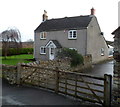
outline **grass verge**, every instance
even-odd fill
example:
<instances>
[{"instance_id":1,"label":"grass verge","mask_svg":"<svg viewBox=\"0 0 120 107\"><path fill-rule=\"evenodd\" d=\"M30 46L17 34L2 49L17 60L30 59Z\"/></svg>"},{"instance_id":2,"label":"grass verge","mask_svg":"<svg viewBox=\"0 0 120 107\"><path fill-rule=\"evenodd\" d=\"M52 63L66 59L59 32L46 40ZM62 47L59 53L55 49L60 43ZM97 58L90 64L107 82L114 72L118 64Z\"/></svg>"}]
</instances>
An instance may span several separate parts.
<instances>
[{"instance_id":1,"label":"grass verge","mask_svg":"<svg viewBox=\"0 0 120 107\"><path fill-rule=\"evenodd\" d=\"M22 54L24 55L19 55L9 56L5 59L4 57L0 57L0 61L1 59L0 64L14 65L17 65L17 63L24 63L22 62L27 63L32 62L30 61L25 60L28 59L33 59L33 55L31 54Z\"/></svg>"}]
</instances>

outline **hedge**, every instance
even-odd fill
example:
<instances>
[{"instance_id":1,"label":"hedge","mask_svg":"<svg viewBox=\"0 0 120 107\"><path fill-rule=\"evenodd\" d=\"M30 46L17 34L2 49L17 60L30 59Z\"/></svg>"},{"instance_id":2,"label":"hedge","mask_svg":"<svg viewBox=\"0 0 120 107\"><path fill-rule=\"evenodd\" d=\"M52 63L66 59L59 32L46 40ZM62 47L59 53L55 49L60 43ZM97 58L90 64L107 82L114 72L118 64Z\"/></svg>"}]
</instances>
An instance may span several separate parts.
<instances>
[{"instance_id":1,"label":"hedge","mask_svg":"<svg viewBox=\"0 0 120 107\"><path fill-rule=\"evenodd\" d=\"M10 48L8 51L8 56L13 55L26 54L33 54L33 48L21 48L17 50L13 48ZM4 50L3 52L1 48L0 50L0 56L2 54L3 57L4 55Z\"/></svg>"}]
</instances>

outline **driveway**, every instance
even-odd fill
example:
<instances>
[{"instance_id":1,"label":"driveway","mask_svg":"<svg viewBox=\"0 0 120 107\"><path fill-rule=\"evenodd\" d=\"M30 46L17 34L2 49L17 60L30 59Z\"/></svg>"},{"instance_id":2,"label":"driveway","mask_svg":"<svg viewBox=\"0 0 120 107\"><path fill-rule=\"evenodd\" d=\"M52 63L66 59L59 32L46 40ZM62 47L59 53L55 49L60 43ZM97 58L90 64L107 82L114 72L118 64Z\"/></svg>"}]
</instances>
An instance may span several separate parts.
<instances>
[{"instance_id":1,"label":"driveway","mask_svg":"<svg viewBox=\"0 0 120 107\"><path fill-rule=\"evenodd\" d=\"M113 60L111 61L107 61L103 63L93 65L93 68L84 72L85 74L96 75L94 76L99 76L103 77L104 75L105 74L109 74L113 76L113 71L114 61Z\"/></svg>"}]
</instances>

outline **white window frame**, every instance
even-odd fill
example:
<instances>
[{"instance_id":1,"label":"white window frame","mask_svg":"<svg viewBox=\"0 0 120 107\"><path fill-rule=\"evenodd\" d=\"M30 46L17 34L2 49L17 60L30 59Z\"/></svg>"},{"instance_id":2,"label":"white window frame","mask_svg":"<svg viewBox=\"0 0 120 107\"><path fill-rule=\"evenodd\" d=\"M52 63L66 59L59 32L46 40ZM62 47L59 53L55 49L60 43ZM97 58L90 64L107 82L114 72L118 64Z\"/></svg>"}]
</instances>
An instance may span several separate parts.
<instances>
[{"instance_id":1,"label":"white window frame","mask_svg":"<svg viewBox=\"0 0 120 107\"><path fill-rule=\"evenodd\" d=\"M101 48L101 56L104 56L105 52L104 48Z\"/></svg>"},{"instance_id":2,"label":"white window frame","mask_svg":"<svg viewBox=\"0 0 120 107\"><path fill-rule=\"evenodd\" d=\"M69 49L77 51L77 49L75 48L69 48Z\"/></svg>"},{"instance_id":3,"label":"white window frame","mask_svg":"<svg viewBox=\"0 0 120 107\"><path fill-rule=\"evenodd\" d=\"M47 32L40 32L40 39L45 40L47 35Z\"/></svg>"},{"instance_id":4,"label":"white window frame","mask_svg":"<svg viewBox=\"0 0 120 107\"><path fill-rule=\"evenodd\" d=\"M69 30L68 33L68 39L77 39L77 30ZM76 32L76 37L74 37L74 32ZM72 32L72 35L69 33Z\"/></svg>"},{"instance_id":5,"label":"white window frame","mask_svg":"<svg viewBox=\"0 0 120 107\"><path fill-rule=\"evenodd\" d=\"M46 47L45 46L41 46L40 49L40 54L46 54ZM45 50L44 51L44 49L45 49Z\"/></svg>"}]
</instances>

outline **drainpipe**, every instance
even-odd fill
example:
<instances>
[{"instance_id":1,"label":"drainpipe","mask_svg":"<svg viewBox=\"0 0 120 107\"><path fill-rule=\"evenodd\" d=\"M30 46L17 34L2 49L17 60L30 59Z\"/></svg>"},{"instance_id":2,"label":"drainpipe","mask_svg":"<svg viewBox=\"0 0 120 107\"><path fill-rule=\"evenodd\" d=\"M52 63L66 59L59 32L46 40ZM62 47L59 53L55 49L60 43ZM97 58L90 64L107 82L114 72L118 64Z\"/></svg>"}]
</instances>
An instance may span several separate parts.
<instances>
[{"instance_id":1,"label":"drainpipe","mask_svg":"<svg viewBox=\"0 0 120 107\"><path fill-rule=\"evenodd\" d=\"M86 44L85 51L85 55L87 55L87 39L88 41L87 36L87 31L88 27L86 27Z\"/></svg>"}]
</instances>

